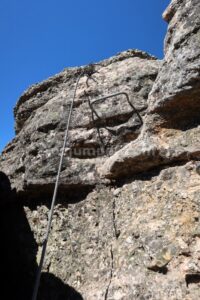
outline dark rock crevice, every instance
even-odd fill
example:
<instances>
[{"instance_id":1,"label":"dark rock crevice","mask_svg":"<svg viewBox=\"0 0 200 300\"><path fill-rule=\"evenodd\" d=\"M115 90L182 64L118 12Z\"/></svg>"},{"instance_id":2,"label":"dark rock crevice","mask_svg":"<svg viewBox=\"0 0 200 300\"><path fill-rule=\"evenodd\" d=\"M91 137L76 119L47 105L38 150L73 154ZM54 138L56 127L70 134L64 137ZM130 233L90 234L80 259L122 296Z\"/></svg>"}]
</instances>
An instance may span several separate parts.
<instances>
[{"instance_id":1,"label":"dark rock crevice","mask_svg":"<svg viewBox=\"0 0 200 300\"><path fill-rule=\"evenodd\" d=\"M185 279L187 287L191 284L200 284L200 273L198 274L186 274Z\"/></svg>"},{"instance_id":2,"label":"dark rock crevice","mask_svg":"<svg viewBox=\"0 0 200 300\"><path fill-rule=\"evenodd\" d=\"M104 295L104 300L107 300L108 299L110 287L112 282L114 267L114 256L112 246L111 244L110 251L110 261L111 259L110 264L110 275L107 288L106 287L105 297Z\"/></svg>"}]
</instances>

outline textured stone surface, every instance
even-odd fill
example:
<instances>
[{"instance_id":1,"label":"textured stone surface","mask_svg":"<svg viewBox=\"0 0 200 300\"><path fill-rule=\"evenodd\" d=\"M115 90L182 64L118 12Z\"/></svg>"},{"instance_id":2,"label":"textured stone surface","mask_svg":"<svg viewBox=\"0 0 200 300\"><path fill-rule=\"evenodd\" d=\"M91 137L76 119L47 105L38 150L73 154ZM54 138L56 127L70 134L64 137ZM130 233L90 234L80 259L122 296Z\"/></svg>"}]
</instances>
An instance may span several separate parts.
<instances>
[{"instance_id":1,"label":"textured stone surface","mask_svg":"<svg viewBox=\"0 0 200 300\"><path fill-rule=\"evenodd\" d=\"M199 208L200 176L196 173L195 163L189 163L183 166L171 167L147 175L125 184L121 187L99 188L90 193L85 200L79 203L66 205L60 204L56 207L52 233L49 244L45 269L57 276L80 292L84 299L104 299L107 289L108 291L107 299L158 299L199 299L199 288L195 281L200 271L199 257L200 253L199 228ZM28 207L24 209L37 242L40 246L44 237L47 221L48 207L44 204L32 210ZM187 279L190 274L194 274L194 283L191 279L187 287Z\"/></svg>"},{"instance_id":2,"label":"textured stone surface","mask_svg":"<svg viewBox=\"0 0 200 300\"><path fill-rule=\"evenodd\" d=\"M66 157L63 165L61 192L55 210L39 294L39 300L131 300L141 299L164 300L195 300L200 299L200 142L199 39L200 5L198 0L174 0L164 13L164 18L170 23L165 43L165 57L162 63L142 52L133 50L128 51L95 65L96 72L93 76L98 83L89 79L89 86L86 85L86 77L82 78L78 91L70 134L70 140L73 150L70 159ZM30 295L46 229L50 204L49 198L59 156L58 151L61 146L67 109L80 68L65 69L65 71L42 83L32 87L20 98L15 110L17 136L6 148L0 159L0 196L7 199L11 187L15 187L18 210L12 209L11 223L6 222L11 208L2 208L2 215L3 245L17 245L18 253L12 256L12 264L18 268L22 264L17 282L23 281L23 289L15 299L27 299ZM138 120L123 97L100 103L94 107L102 118L93 120L87 98L93 99L121 90L129 93L132 102L141 112L144 122L143 126L139 126ZM102 145L96 130L98 126L106 151L102 153ZM1 257L6 257L6 247L2 247ZM97 149L93 156L85 149ZM6 237L9 230L13 233L10 240ZM11 282L15 282L15 272Z\"/></svg>"},{"instance_id":3,"label":"textured stone surface","mask_svg":"<svg viewBox=\"0 0 200 300\"><path fill-rule=\"evenodd\" d=\"M164 126L168 127L183 128L190 126L191 118L192 120L192 126L196 120L198 124L200 120L199 114L200 106L200 99L199 95L200 91L200 83L199 79L200 71L200 51L199 47L200 37L200 2L197 0L185 0L181 1L173 1L169 8L165 11L164 16L169 22L168 32L165 41L165 58L157 79L151 92L149 109L151 113L157 112L163 120Z\"/></svg>"},{"instance_id":4,"label":"textured stone surface","mask_svg":"<svg viewBox=\"0 0 200 300\"><path fill-rule=\"evenodd\" d=\"M72 186L93 186L101 181L96 171L97 166L101 164L107 156L111 155L138 136L141 126L141 122L124 96L119 96L92 105L100 118L93 114L88 103L88 98L92 101L105 95L122 91L128 93L131 102L144 117L147 106L147 98L157 74L160 62L153 57L143 52L136 50L129 50L102 62L95 66L96 72L87 83L87 77L83 76L78 87L72 119L70 134L70 151L66 151L61 178L63 190ZM40 186L49 191L55 179L64 135L64 131L70 105L78 75L82 69L78 68L68 69L40 84L33 86L21 96L15 109L16 127L17 136L4 150L0 163L1 168L9 177L13 186L19 191L31 191L35 194Z\"/></svg>"},{"instance_id":5,"label":"textured stone surface","mask_svg":"<svg viewBox=\"0 0 200 300\"><path fill-rule=\"evenodd\" d=\"M112 157L108 158L104 164L98 169L102 176L112 179L121 179L123 176L130 177L135 174L144 172L163 165L180 164L192 160L200 160L200 126L197 127L183 131L172 129L162 129L157 133L159 134L148 136L145 131L144 137L142 134L136 141L130 143L121 150L115 153Z\"/></svg>"},{"instance_id":6,"label":"textured stone surface","mask_svg":"<svg viewBox=\"0 0 200 300\"><path fill-rule=\"evenodd\" d=\"M160 165L176 162L187 161L191 159L200 160L200 142L199 135L200 113L200 54L199 50L200 24L200 2L195 0L187 1L182 1L173 1L164 14L165 19L170 22L165 42L165 56L157 78L150 93L148 100L148 109L141 135L135 141L130 143L123 149L107 160L100 170L103 176L110 178L117 178L126 175L130 176L135 173L141 172Z\"/></svg>"}]
</instances>

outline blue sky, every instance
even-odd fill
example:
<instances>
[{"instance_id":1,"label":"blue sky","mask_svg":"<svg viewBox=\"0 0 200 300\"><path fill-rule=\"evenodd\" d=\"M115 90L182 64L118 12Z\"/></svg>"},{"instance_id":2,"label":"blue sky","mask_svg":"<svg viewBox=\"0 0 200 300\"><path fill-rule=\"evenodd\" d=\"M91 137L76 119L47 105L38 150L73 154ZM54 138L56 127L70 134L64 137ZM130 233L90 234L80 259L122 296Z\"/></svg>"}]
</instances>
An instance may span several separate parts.
<instances>
[{"instance_id":1,"label":"blue sky","mask_svg":"<svg viewBox=\"0 0 200 300\"><path fill-rule=\"evenodd\" d=\"M13 109L17 100L24 90L32 84L43 80L69 66L76 66L98 61L116 54L116 53L127 49L134 48L140 49L155 55L161 59L163 56L163 41L166 31L167 25L161 18L162 13L169 3L169 0L48 0L1 0L0 5L0 64L1 68L0 97L0 152L8 141L9 142L14 135L14 128Z\"/></svg>"}]
</instances>

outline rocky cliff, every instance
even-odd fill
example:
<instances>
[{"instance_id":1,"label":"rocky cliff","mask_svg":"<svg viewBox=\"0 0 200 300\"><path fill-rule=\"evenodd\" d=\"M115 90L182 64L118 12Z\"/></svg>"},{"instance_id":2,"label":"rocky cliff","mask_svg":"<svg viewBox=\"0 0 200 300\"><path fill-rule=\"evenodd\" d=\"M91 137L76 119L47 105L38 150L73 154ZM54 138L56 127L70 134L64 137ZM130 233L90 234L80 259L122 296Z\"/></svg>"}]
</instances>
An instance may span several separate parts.
<instances>
[{"instance_id":1,"label":"rocky cliff","mask_svg":"<svg viewBox=\"0 0 200 300\"><path fill-rule=\"evenodd\" d=\"M29 299L45 233L50 204L69 107L77 78L82 70L92 76L82 76L78 89L73 112L69 143L66 149L57 204L55 210L47 254L40 287L39 298L51 300L62 299L114 300L143 299L200 299L200 227L199 223L200 183L200 5L198 0L173 0L162 16L169 24L167 35L165 41L165 60L160 61L145 53L137 50L129 50L92 66L67 69L55 76L28 89L20 98L15 108L16 130L16 137L4 150L0 159L1 222L3 240L1 254L5 259L4 265L6 299ZM95 100L107 95L121 92L126 93L128 98L123 94L91 104ZM6 282L14 288L6 289Z\"/></svg>"}]
</instances>

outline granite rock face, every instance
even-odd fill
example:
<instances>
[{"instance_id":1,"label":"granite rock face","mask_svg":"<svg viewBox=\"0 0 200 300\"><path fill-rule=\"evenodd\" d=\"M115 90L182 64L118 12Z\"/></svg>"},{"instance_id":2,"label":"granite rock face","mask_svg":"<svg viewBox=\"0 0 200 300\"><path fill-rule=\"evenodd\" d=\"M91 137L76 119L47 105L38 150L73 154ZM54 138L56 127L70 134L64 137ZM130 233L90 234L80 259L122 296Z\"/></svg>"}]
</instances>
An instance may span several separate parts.
<instances>
[{"instance_id":1,"label":"granite rock face","mask_svg":"<svg viewBox=\"0 0 200 300\"><path fill-rule=\"evenodd\" d=\"M71 149L67 149L61 177L60 192L54 214L51 233L40 287L39 300L79 299L91 300L95 299L114 300L146 299L195 300L200 298L200 120L200 68L199 43L200 5L197 0L173 0L164 13L164 19L170 23L165 41L165 56L162 62L140 51L129 50L93 66L96 71L88 81L86 76L82 77L77 94L70 131L70 143ZM14 204L20 206L20 214L27 219L20 228L13 225L23 246L18 250L30 270L25 295L18 298L27 300L34 277L35 269L39 261L47 224L50 205L50 196L55 178L68 110L77 77L80 71L87 67L68 69L42 83L32 87L22 95L15 108L16 128L16 137L5 149L0 159L1 174L0 179L0 195L16 194L16 199L12 196ZM97 114L91 112L89 101L120 91L128 93L131 102L142 115L143 125L123 95L93 105ZM22 238L25 231L29 238ZM25 267L22 278L28 272Z\"/></svg>"}]
</instances>

